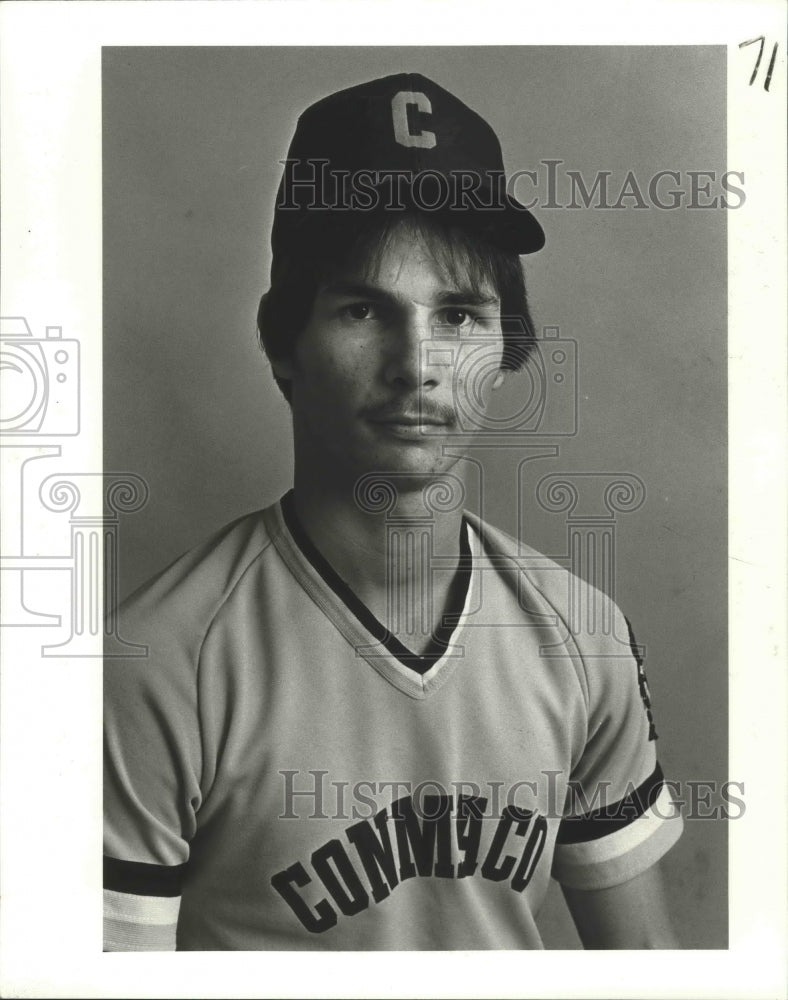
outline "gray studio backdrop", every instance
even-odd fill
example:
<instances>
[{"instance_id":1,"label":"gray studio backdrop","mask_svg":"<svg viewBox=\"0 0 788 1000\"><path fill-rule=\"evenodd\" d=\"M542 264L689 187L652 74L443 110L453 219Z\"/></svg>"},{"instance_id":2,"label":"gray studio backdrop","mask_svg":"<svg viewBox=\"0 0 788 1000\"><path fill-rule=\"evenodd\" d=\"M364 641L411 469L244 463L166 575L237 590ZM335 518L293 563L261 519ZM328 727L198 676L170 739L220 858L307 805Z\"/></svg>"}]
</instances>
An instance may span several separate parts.
<instances>
[{"instance_id":1,"label":"gray studio backdrop","mask_svg":"<svg viewBox=\"0 0 788 1000\"><path fill-rule=\"evenodd\" d=\"M507 169L537 172L517 189L523 198L539 197L548 246L526 263L536 325L558 327L560 338L577 344L577 435L534 440L559 446L558 455L520 464L528 449L481 452L485 517L544 552L561 557L567 549L567 512L546 511L536 501L537 482L550 473L627 473L643 481L647 498L637 510L616 514L615 595L644 646L665 774L680 781L724 781L727 776L726 384L726 212L718 207L688 209L689 171L712 171L715 177L696 180L696 203L711 205L725 170L725 53L723 48L672 47L286 48L105 48L103 82L104 342L104 464L107 471L137 473L150 485L149 505L120 522L119 590L122 596L228 520L272 502L290 486L292 463L288 410L255 343L255 313L270 265L268 237L276 187L297 114L316 99L357 82L404 70L424 73L462 98L490 122L501 137ZM727 836L723 819L692 819L666 863L679 933L688 948L727 947ZM625 197L622 209L547 207L549 169L557 181L551 204L569 204L568 170L579 171L588 188L599 171L609 171L609 202L615 202L631 170L645 200ZM579 947L557 889L541 914L547 947ZM661 170L679 171L679 183L664 177L656 194L667 205L671 188L685 190L681 208L659 209L645 191ZM508 385L509 404L534 387L525 376Z\"/></svg>"}]
</instances>

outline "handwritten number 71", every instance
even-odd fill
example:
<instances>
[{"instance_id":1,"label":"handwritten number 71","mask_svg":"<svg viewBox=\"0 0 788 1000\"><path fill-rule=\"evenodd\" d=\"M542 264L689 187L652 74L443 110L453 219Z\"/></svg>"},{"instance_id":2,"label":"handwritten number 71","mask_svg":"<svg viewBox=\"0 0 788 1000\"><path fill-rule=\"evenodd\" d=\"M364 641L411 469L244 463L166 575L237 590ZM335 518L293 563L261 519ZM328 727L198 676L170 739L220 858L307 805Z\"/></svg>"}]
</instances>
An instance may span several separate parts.
<instances>
[{"instance_id":1,"label":"handwritten number 71","mask_svg":"<svg viewBox=\"0 0 788 1000\"><path fill-rule=\"evenodd\" d=\"M760 43L757 58L755 64L749 83L752 86L757 76L764 50L765 40L764 36L757 37L738 44L740 48L756 43ZM772 51L764 83L764 90L768 92L770 85L779 43L775 42Z\"/></svg>"}]
</instances>

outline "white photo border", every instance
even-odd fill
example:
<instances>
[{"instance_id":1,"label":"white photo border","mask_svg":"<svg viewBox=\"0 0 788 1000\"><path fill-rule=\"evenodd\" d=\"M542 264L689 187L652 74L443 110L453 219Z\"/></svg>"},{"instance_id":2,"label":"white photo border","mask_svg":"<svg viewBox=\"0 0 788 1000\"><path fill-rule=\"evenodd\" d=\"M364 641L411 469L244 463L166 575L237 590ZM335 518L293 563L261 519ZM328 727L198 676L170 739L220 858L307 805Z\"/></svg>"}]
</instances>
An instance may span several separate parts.
<instances>
[{"instance_id":1,"label":"white photo border","mask_svg":"<svg viewBox=\"0 0 788 1000\"><path fill-rule=\"evenodd\" d=\"M2 629L2 888L2 995L33 997L496 996L587 997L766 997L784 995L786 959L786 844L785 497L786 307L785 10L780 2L557 3L537 14L524 4L313 0L221 3L214 0L145 3L23 2L2 6L2 165L3 171L2 316L24 312L36 332L55 322L66 331L83 331L83 432L61 445L73 468L93 470L101 464L102 219L101 214L101 46L520 44L726 45L728 50L728 164L746 175L747 205L728 215L729 251L730 503L730 773L746 782L748 813L730 828L730 949L670 953L648 966L638 952L570 953L561 952L300 954L287 953L101 954L100 794L101 650L91 659L42 659L28 629ZM774 40L780 42L770 90L749 83L757 48L740 43L765 37L764 74ZM61 550L65 542L44 523L27 525L43 552Z\"/></svg>"}]
</instances>

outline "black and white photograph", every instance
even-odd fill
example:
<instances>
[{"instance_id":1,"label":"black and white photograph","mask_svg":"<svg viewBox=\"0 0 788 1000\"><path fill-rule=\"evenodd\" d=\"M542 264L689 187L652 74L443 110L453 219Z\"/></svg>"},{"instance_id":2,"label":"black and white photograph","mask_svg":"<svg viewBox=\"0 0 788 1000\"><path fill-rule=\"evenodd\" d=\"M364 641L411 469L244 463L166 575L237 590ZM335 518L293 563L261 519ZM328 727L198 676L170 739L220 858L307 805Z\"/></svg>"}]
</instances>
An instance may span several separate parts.
<instances>
[{"instance_id":1,"label":"black and white photograph","mask_svg":"<svg viewBox=\"0 0 788 1000\"><path fill-rule=\"evenodd\" d=\"M727 945L725 822L692 825L670 870L662 859L681 836L680 798L711 819L740 808L741 789L726 787L725 441L726 215L746 197L742 178L725 170L723 49L618 47L529 49L106 49L103 55L104 467L140 474L151 498L119 533L119 595L158 572L119 613L105 675L107 948L416 950L544 947L537 919L554 875L587 947L675 947L678 920L689 948ZM555 914L546 918L557 948L575 943ZM619 104L615 120L592 113L598 101ZM692 105L677 106L677 96L700 79ZM691 723L702 701L707 721L702 738Z\"/></svg>"},{"instance_id":2,"label":"black and white photograph","mask_svg":"<svg viewBox=\"0 0 788 1000\"><path fill-rule=\"evenodd\" d=\"M89 814L69 815L63 778L52 799L68 844L79 843L74 897L90 919L65 931L81 943L59 969L42 976L15 960L9 995L213 996L704 995L767 996L778 975L785 908L759 906L750 867L770 894L785 884L784 822L762 853L765 795L779 778L776 708L785 688L778 507L785 488L774 419L783 398L784 225L767 250L748 213L785 212L785 192L774 187L784 150L752 160L760 139L737 140L743 107L785 108L785 54L776 34L702 35L684 42L673 30L601 33L502 31L441 38L432 12L421 38L380 16L344 31L349 4L245 4L250 31L133 30L130 18L104 24L87 73L71 75L73 99L42 87L26 99L62 104L52 135L64 141L79 99L94 128L89 157L49 153L29 194L31 220L73 192L54 244L12 218L11 237L28 240L53 306L33 300L38 276L12 263L3 297L3 658L6 760L6 955L23 953L29 931L17 913L25 782L9 770L9 747L45 746L17 708L27 683L14 669L21 655L58 718L73 703L82 756L51 739L74 774ZM642 950L668 951L659 980L637 989ZM32 823L45 877L69 862ZM763 949L761 979L746 974L742 949ZM614 982L585 951L616 951ZM743 274L757 274L764 305L741 291ZM27 783L48 761L28 755ZM368 979L386 951L385 983Z\"/></svg>"}]
</instances>

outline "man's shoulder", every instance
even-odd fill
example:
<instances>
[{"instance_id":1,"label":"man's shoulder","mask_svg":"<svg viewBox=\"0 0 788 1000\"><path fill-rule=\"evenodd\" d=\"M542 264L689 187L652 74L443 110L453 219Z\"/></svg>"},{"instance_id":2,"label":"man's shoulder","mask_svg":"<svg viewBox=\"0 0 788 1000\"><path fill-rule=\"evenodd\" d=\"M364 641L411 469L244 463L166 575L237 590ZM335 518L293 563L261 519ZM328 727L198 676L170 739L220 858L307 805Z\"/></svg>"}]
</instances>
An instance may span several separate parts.
<instances>
[{"instance_id":1,"label":"man's shoulder","mask_svg":"<svg viewBox=\"0 0 788 1000\"><path fill-rule=\"evenodd\" d=\"M179 623L196 622L204 628L269 547L272 540L266 522L267 508L246 514L230 522L184 553L138 588L122 602L117 612L121 622L131 623L138 621L166 621L171 629Z\"/></svg>"},{"instance_id":2,"label":"man's shoulder","mask_svg":"<svg viewBox=\"0 0 788 1000\"><path fill-rule=\"evenodd\" d=\"M474 514L465 512L467 518L480 537L486 558L495 567L517 573L524 588L546 605L545 610L554 613L572 635L573 643L595 655L600 655L607 646L607 635L611 630L627 636L626 619L614 600L607 594L569 568Z\"/></svg>"},{"instance_id":3,"label":"man's shoulder","mask_svg":"<svg viewBox=\"0 0 788 1000\"><path fill-rule=\"evenodd\" d=\"M560 604L562 595L566 595L573 582L586 587L591 587L554 559L544 554L498 527L470 512L466 512L466 517L479 536L486 556L496 566L517 570L533 584L548 600L552 597Z\"/></svg>"}]
</instances>

